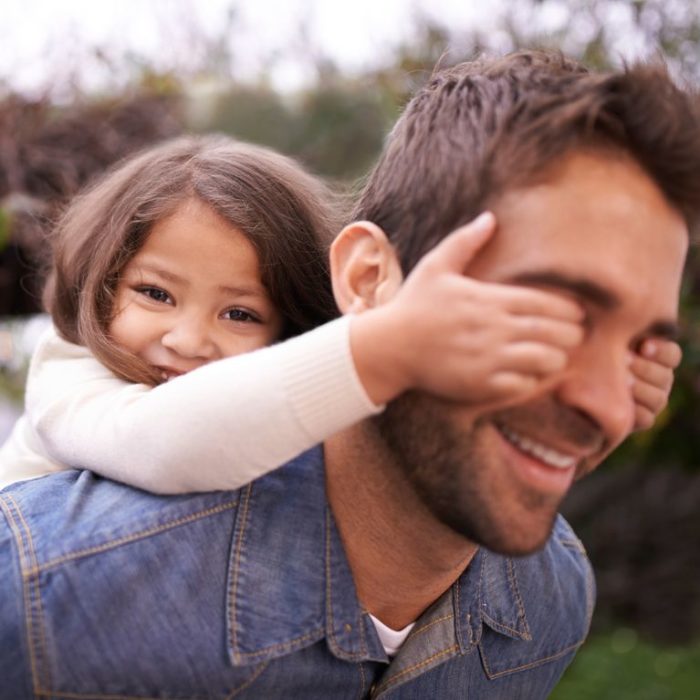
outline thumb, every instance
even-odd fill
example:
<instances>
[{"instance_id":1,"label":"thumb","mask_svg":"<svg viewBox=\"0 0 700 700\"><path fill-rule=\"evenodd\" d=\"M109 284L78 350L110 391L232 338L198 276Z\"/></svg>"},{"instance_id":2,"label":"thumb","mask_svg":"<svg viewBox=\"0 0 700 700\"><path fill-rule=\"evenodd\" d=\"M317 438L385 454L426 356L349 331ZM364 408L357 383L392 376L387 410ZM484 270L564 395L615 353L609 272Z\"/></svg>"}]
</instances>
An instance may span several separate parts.
<instances>
[{"instance_id":1,"label":"thumb","mask_svg":"<svg viewBox=\"0 0 700 700\"><path fill-rule=\"evenodd\" d=\"M494 232L496 223L495 215L488 211L481 214L469 223L457 229L444 238L429 254L432 265L436 264L440 267L462 273L467 266L490 239Z\"/></svg>"}]
</instances>

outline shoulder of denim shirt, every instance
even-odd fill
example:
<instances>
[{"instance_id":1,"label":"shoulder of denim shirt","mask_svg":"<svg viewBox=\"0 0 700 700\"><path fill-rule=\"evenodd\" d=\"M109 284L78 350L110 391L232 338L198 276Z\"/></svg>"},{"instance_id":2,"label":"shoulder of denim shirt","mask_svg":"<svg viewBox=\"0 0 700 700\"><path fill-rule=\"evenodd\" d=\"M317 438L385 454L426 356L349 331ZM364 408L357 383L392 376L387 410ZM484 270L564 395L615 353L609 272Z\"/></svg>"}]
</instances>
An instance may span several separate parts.
<instances>
[{"instance_id":1,"label":"shoulder of denim shirt","mask_svg":"<svg viewBox=\"0 0 700 700\"><path fill-rule=\"evenodd\" d=\"M143 538L236 507L239 497L239 491L227 491L169 496L153 494L99 477L88 471L76 469L14 484L0 491L0 506L11 528L17 531L17 537L22 538L26 528L27 538L32 539L31 533L38 534L31 542L32 554L38 565L71 557Z\"/></svg>"},{"instance_id":2,"label":"shoulder of denim shirt","mask_svg":"<svg viewBox=\"0 0 700 700\"><path fill-rule=\"evenodd\" d=\"M583 545L564 518L560 514L555 521L552 533L543 549L531 555L520 557L508 557L486 552L482 563L481 620L489 628L499 634L495 637L487 635L480 640L481 653L487 676L492 679L561 659L567 665L588 634L595 601L595 584L593 570ZM497 640L505 637L511 639L516 646L505 645Z\"/></svg>"}]
</instances>

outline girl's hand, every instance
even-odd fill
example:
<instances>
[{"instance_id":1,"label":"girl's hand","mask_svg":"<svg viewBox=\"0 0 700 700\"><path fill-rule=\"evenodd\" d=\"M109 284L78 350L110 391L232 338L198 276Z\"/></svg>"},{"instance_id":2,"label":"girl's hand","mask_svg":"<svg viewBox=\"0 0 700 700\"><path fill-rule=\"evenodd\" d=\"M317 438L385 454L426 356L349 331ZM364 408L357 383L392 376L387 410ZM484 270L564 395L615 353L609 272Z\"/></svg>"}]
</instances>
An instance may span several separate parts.
<instances>
[{"instance_id":1,"label":"girl's hand","mask_svg":"<svg viewBox=\"0 0 700 700\"><path fill-rule=\"evenodd\" d=\"M632 358L630 365L633 377L632 391L635 403L635 430L645 430L651 427L658 416L666 406L673 382L674 371L679 365L682 354L679 345L673 341L658 337L644 339L638 351Z\"/></svg>"},{"instance_id":2,"label":"girl's hand","mask_svg":"<svg viewBox=\"0 0 700 700\"><path fill-rule=\"evenodd\" d=\"M448 236L421 259L391 301L358 314L351 327L353 352L361 379L371 398L377 403L384 403L407 389L419 389L443 398L468 403L507 403L535 390L554 374L566 368L571 350L582 342L584 312L576 302L561 295L530 288L477 281L463 274L469 264L493 234L496 223L492 214L484 214Z\"/></svg>"}]
</instances>

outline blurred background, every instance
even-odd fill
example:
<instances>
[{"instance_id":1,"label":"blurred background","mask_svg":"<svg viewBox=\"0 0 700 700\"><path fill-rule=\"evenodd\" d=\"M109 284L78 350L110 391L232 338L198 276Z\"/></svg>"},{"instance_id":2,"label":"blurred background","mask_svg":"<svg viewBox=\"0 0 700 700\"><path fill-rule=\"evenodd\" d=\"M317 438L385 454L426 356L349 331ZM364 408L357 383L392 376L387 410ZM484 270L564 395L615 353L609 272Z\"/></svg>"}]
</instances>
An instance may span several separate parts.
<instances>
[{"instance_id":1,"label":"blurred background","mask_svg":"<svg viewBox=\"0 0 700 700\"><path fill-rule=\"evenodd\" d=\"M426 80L436 63L446 65L486 52L502 53L520 47L553 46L598 68L662 54L680 81L696 86L700 80L700 2L693 0L492 0L482 3L459 0L354 0L348 4L315 0L103 0L98 3L85 0L3 0L0 13L0 442L20 410L27 359L45 322L39 302L47 232L69 197L114 161L143 146L185 132L219 131L271 146L296 157L341 188L350 188L372 163L408 96ZM693 251L683 294L683 362L670 403L654 430L637 435L597 473L576 487L564 510L585 543L596 568L599 594L591 638L553 696L560 700L688 700L700 698L700 258Z\"/></svg>"}]
</instances>

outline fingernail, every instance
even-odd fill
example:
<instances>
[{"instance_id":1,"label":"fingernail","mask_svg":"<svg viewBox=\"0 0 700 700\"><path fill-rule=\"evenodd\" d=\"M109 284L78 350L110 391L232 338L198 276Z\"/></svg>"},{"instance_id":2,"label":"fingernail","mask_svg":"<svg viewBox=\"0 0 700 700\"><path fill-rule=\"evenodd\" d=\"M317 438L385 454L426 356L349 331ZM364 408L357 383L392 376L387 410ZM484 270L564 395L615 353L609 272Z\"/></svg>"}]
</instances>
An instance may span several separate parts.
<instances>
[{"instance_id":1,"label":"fingernail","mask_svg":"<svg viewBox=\"0 0 700 700\"><path fill-rule=\"evenodd\" d=\"M478 228L486 228L490 227L493 223L494 215L491 211L487 211L482 213L474 220L473 225Z\"/></svg>"}]
</instances>

